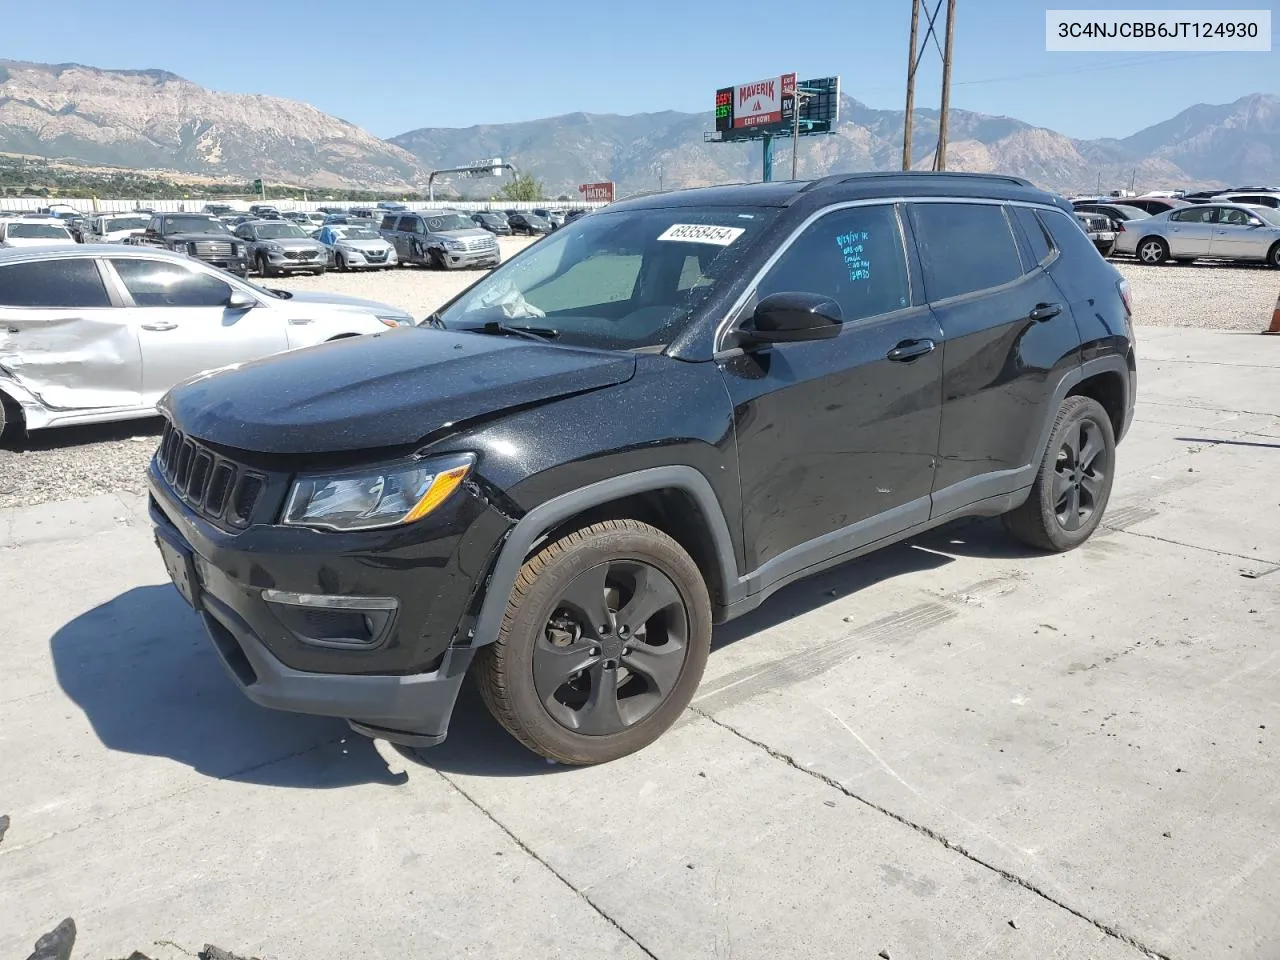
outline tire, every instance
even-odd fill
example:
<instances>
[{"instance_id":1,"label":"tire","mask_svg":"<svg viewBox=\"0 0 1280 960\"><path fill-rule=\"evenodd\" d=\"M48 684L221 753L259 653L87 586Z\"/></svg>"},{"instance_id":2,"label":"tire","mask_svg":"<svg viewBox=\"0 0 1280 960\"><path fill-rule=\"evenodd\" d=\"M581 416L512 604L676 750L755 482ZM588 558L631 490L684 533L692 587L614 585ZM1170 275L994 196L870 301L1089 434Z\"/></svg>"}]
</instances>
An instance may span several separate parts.
<instances>
[{"instance_id":1,"label":"tire","mask_svg":"<svg viewBox=\"0 0 1280 960\"><path fill-rule=\"evenodd\" d=\"M312 271L310 271L311 275L316 276L323 276L326 272L326 268L322 267Z\"/></svg>"},{"instance_id":2,"label":"tire","mask_svg":"<svg viewBox=\"0 0 1280 960\"><path fill-rule=\"evenodd\" d=\"M259 276L265 279L271 276L271 270L265 254L259 253L255 259L256 266Z\"/></svg>"},{"instance_id":3,"label":"tire","mask_svg":"<svg viewBox=\"0 0 1280 960\"><path fill-rule=\"evenodd\" d=\"M1269 250L1266 262L1271 267L1280 269L1280 240Z\"/></svg>"},{"instance_id":4,"label":"tire","mask_svg":"<svg viewBox=\"0 0 1280 960\"><path fill-rule=\"evenodd\" d=\"M507 731L532 751L563 764L586 765L611 761L639 750L653 742L675 722L688 705L702 677L710 647L712 627L709 593L696 564L677 542L655 528L631 519L597 523L566 535L542 548L523 565L511 594L496 641L479 649L474 665L479 692L491 713ZM631 598L645 595L645 607L662 602L655 613L635 611L646 619L627 623Z\"/></svg>"},{"instance_id":5,"label":"tire","mask_svg":"<svg viewBox=\"0 0 1280 960\"><path fill-rule=\"evenodd\" d=\"M1109 258L1113 255L1115 248L1115 243L1111 242L1098 247L1099 253L1105 258Z\"/></svg>"},{"instance_id":6,"label":"tire","mask_svg":"<svg viewBox=\"0 0 1280 960\"><path fill-rule=\"evenodd\" d=\"M1079 546L1089 538L1102 520L1114 481L1116 444L1112 423L1106 411L1096 400L1081 396L1072 396L1065 399L1059 408L1041 466L1027 501L1002 517L1005 529L1017 539L1035 548L1052 552L1065 552Z\"/></svg>"},{"instance_id":7,"label":"tire","mask_svg":"<svg viewBox=\"0 0 1280 960\"><path fill-rule=\"evenodd\" d=\"M349 272L350 268L346 260L342 255L337 255L335 262L335 266L338 272L344 273Z\"/></svg>"},{"instance_id":8,"label":"tire","mask_svg":"<svg viewBox=\"0 0 1280 960\"><path fill-rule=\"evenodd\" d=\"M1162 265L1170 259L1170 251L1168 245L1162 238L1152 236L1144 238L1138 243L1135 249L1135 255L1140 262L1149 265Z\"/></svg>"}]
</instances>

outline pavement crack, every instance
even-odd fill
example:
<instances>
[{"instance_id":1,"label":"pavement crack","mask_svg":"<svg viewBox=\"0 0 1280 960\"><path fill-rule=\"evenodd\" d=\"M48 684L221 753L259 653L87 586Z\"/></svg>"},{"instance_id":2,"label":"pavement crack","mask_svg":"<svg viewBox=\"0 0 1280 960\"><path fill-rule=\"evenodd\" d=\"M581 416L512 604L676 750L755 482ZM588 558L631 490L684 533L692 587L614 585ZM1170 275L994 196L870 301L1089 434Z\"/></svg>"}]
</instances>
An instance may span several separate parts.
<instances>
[{"instance_id":1,"label":"pavement crack","mask_svg":"<svg viewBox=\"0 0 1280 960\"><path fill-rule=\"evenodd\" d=\"M650 960L657 960L657 956L619 922L611 916L582 889L573 884L570 880L547 861L538 855L534 850L454 780L443 772L436 770L437 775L456 791L516 845L519 849L545 869L584 902L607 923L633 944Z\"/></svg>"},{"instance_id":2,"label":"pavement crack","mask_svg":"<svg viewBox=\"0 0 1280 960\"><path fill-rule=\"evenodd\" d=\"M1225 551L1210 547L1187 543L1173 539L1145 533L1141 533L1121 527L1113 527L1107 524L1104 517L1102 527L1113 532L1155 541L1188 549L1206 552L1219 556L1256 563L1262 566L1273 566L1280 565L1280 560L1256 556L1252 556Z\"/></svg>"},{"instance_id":3,"label":"pavement crack","mask_svg":"<svg viewBox=\"0 0 1280 960\"><path fill-rule=\"evenodd\" d=\"M791 756L747 735L731 725L695 707L689 707L692 712L801 773L821 782L853 800L905 826L956 853L973 863L1026 890L1037 897L1089 924L1105 935L1136 949L1151 960L1171 960L1171 958L1107 923L1093 918L1060 900L1031 882L982 858L935 830L906 817L850 790L834 778L799 764Z\"/></svg>"}]
</instances>

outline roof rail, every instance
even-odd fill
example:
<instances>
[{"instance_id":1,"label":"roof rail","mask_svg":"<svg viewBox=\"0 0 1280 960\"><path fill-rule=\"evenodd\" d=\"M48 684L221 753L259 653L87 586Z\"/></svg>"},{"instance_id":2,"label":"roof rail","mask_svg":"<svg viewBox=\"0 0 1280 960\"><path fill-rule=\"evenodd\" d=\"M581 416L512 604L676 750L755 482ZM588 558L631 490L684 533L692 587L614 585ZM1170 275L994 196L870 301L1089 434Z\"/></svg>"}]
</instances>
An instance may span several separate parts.
<instances>
[{"instance_id":1,"label":"roof rail","mask_svg":"<svg viewBox=\"0 0 1280 960\"><path fill-rule=\"evenodd\" d=\"M801 192L867 179L883 179L916 177L968 179L972 180L1002 182L1027 187L1034 187L1034 184L1024 178L1001 174L952 171L871 171L849 174L835 174L812 181L802 188Z\"/></svg>"}]
</instances>

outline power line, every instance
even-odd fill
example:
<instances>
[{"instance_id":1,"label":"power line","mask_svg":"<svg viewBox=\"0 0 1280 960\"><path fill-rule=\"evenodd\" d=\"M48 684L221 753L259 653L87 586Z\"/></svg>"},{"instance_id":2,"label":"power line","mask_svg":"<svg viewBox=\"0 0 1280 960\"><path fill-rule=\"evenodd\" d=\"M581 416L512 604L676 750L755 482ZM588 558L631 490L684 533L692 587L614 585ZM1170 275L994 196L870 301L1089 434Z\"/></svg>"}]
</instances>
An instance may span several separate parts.
<instances>
[{"instance_id":1,"label":"power line","mask_svg":"<svg viewBox=\"0 0 1280 960\"><path fill-rule=\"evenodd\" d=\"M955 82L955 86L961 86L1012 82L1024 80L1127 68L1160 64L1193 58L1199 58L1218 55L1224 51L1185 53L1161 57L1146 55L1105 63L1088 66L1079 65L1064 69L1000 77Z\"/></svg>"}]
</instances>

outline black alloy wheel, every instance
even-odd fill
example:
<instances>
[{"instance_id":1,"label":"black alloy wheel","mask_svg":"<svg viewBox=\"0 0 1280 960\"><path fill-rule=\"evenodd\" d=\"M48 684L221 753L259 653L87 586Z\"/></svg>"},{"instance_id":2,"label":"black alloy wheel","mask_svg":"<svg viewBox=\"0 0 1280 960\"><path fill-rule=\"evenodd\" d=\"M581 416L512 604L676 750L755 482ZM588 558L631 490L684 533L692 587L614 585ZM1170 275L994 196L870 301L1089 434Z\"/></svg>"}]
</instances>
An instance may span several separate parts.
<instances>
[{"instance_id":1,"label":"black alloy wheel","mask_svg":"<svg viewBox=\"0 0 1280 960\"><path fill-rule=\"evenodd\" d=\"M1103 499L1104 490L1108 489L1110 464L1106 445L1099 426L1091 420L1083 419L1076 422L1075 426L1063 439L1055 461L1053 488L1055 516L1065 531L1074 532L1087 524Z\"/></svg>"},{"instance_id":2,"label":"black alloy wheel","mask_svg":"<svg viewBox=\"0 0 1280 960\"><path fill-rule=\"evenodd\" d=\"M562 763L583 765L610 761L645 747L667 730L690 703L706 664L712 632L710 597L698 566L680 544L659 529L629 518L599 522L559 536L526 559L509 597L498 638L479 649L472 670L486 705L498 721L530 750Z\"/></svg>"},{"instance_id":3,"label":"black alloy wheel","mask_svg":"<svg viewBox=\"0 0 1280 960\"><path fill-rule=\"evenodd\" d=\"M539 696L551 717L567 728L586 735L603 736L618 733L644 719L670 695L681 674L687 652L688 621L679 592L669 578L653 566L629 559L600 563L579 575L564 592L536 645L533 660L534 683Z\"/></svg>"},{"instance_id":4,"label":"black alloy wheel","mask_svg":"<svg viewBox=\"0 0 1280 960\"><path fill-rule=\"evenodd\" d=\"M1060 552L1075 548L1087 540L1101 523L1114 481L1116 454L1114 426L1107 412L1097 400L1084 396L1069 396L1060 405L1043 459L1028 497L1021 505L1001 517L1008 532L1021 541L1040 550Z\"/></svg>"}]
</instances>

